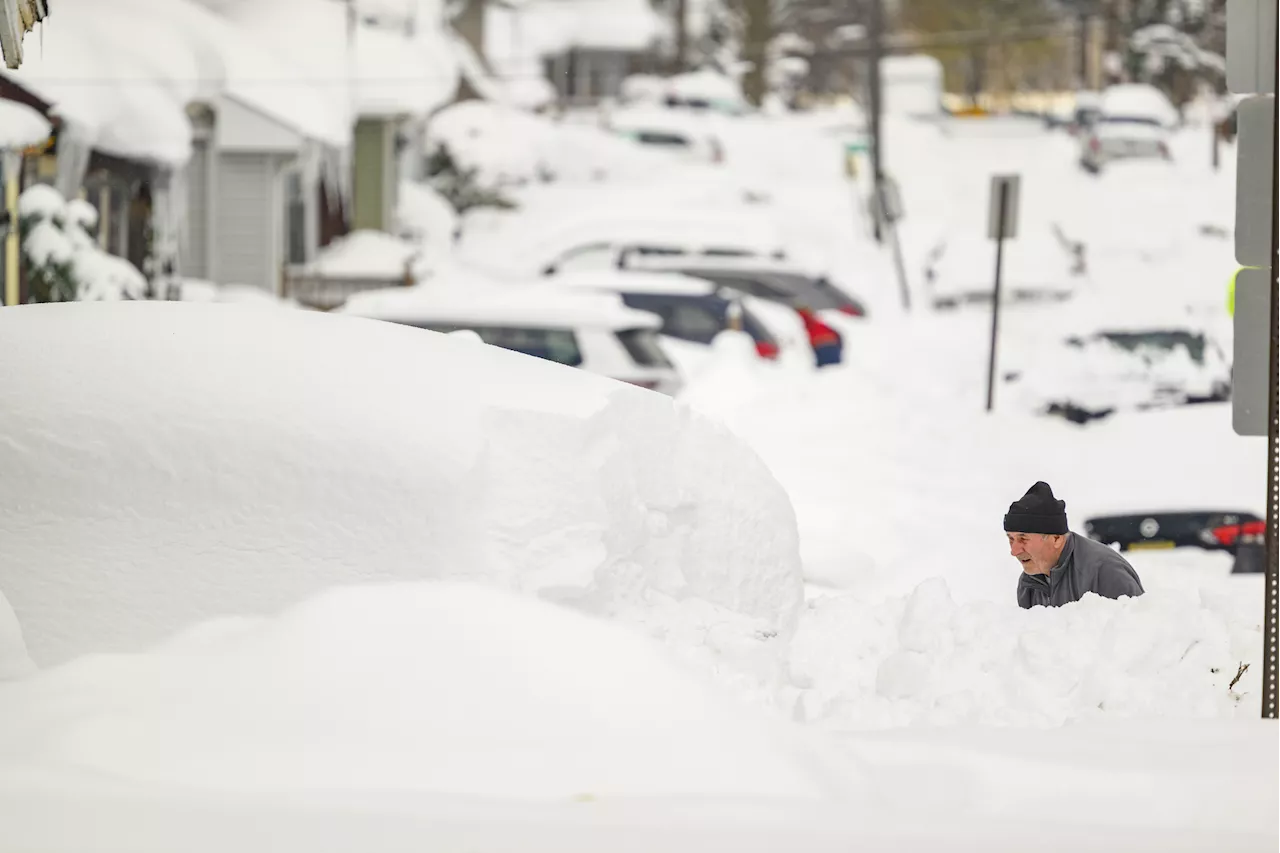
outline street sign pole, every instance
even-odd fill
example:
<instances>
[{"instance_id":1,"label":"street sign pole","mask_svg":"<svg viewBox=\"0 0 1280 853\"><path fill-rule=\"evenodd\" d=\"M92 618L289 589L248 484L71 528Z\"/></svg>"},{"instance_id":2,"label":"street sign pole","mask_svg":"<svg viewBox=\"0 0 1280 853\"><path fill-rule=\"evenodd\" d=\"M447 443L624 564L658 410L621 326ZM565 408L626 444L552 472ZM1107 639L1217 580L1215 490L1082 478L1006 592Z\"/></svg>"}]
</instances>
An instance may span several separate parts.
<instances>
[{"instance_id":1,"label":"street sign pole","mask_svg":"<svg viewBox=\"0 0 1280 853\"><path fill-rule=\"evenodd\" d=\"M1277 634L1280 617L1280 529L1280 289L1277 278L1280 255L1280 170L1274 167L1280 155L1280 107L1273 96L1272 135L1271 238L1269 296L1268 302L1269 330L1268 454L1269 466L1265 547L1267 558L1265 581L1263 700L1262 716L1273 720L1280 717L1280 698L1278 694L1278 655L1280 651ZM1280 79L1280 69L1272 70Z\"/></svg>"},{"instance_id":2,"label":"street sign pole","mask_svg":"<svg viewBox=\"0 0 1280 853\"><path fill-rule=\"evenodd\" d=\"M996 242L996 254L992 303L992 312L986 402L986 412L992 412L994 404L999 318L1001 302L1003 251L1005 239L1015 239L1019 182L1018 176L994 176L992 183L989 216L988 237Z\"/></svg>"}]
</instances>

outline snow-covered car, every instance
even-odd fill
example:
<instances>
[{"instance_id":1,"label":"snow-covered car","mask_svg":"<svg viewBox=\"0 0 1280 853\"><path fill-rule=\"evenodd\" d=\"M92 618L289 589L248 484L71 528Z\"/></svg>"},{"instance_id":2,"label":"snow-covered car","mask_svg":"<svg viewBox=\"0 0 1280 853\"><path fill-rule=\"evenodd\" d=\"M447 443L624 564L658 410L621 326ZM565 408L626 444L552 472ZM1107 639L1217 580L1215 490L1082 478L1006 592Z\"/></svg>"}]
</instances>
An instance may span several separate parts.
<instances>
[{"instance_id":1,"label":"snow-covered car","mask_svg":"<svg viewBox=\"0 0 1280 853\"><path fill-rule=\"evenodd\" d=\"M1197 403L1225 401L1231 396L1231 365L1224 348L1208 325L1188 316L1184 318L1115 320L1086 332L1070 333L1032 357L1024 369L1007 372L1006 383L1016 389L1023 405L1041 413L1060 416L1074 423L1085 423L1125 409L1138 410Z\"/></svg>"},{"instance_id":2,"label":"snow-covered car","mask_svg":"<svg viewBox=\"0 0 1280 853\"><path fill-rule=\"evenodd\" d=\"M729 328L735 313L744 332L751 336L758 354L765 359L777 359L780 344L767 327L742 300L722 291L713 283L704 279L672 273L625 272L607 271L570 273L546 278L549 286L617 294L628 307L655 314L662 319L660 334L693 344L710 345L721 332Z\"/></svg>"},{"instance_id":3,"label":"snow-covered car","mask_svg":"<svg viewBox=\"0 0 1280 853\"><path fill-rule=\"evenodd\" d=\"M1235 553L1241 537L1262 532L1263 520L1254 513L1237 509L1154 510L1096 515L1086 519L1084 531L1087 536L1108 545L1116 545L1123 551L1190 547Z\"/></svg>"},{"instance_id":4,"label":"snow-covered car","mask_svg":"<svg viewBox=\"0 0 1280 853\"><path fill-rule=\"evenodd\" d=\"M460 256L476 267L516 275L552 275L564 272L620 268L624 253L653 257L757 257L784 259L788 254L776 225L764 214L721 206L700 207L665 203L648 206L583 207L567 215L529 222L497 244L482 239L477 245L464 244Z\"/></svg>"},{"instance_id":5,"label":"snow-covered car","mask_svg":"<svg viewBox=\"0 0 1280 853\"><path fill-rule=\"evenodd\" d=\"M428 285L356 294L337 313L387 321L443 333L471 330L486 344L587 371L669 395L677 394L684 384L656 338L662 322L659 316L627 307L617 296L604 294L552 292L496 285L450 283L433 281Z\"/></svg>"},{"instance_id":6,"label":"snow-covered car","mask_svg":"<svg viewBox=\"0 0 1280 853\"><path fill-rule=\"evenodd\" d=\"M1084 170L1096 173L1109 163L1124 160L1171 160L1169 137L1178 120L1178 113L1166 96L1154 87L1138 84L1125 84L1111 87L1103 93L1096 117L1080 136L1081 144L1080 161Z\"/></svg>"},{"instance_id":7,"label":"snow-covered car","mask_svg":"<svg viewBox=\"0 0 1280 853\"><path fill-rule=\"evenodd\" d=\"M1015 239L1005 241L1001 261L1002 270L1001 293L1002 304L1059 302L1072 298L1087 274L1086 249L1083 243L1070 239L1057 228L1047 229L1025 228ZM993 297L997 247L995 242L982 235L967 232L962 234L951 234L941 239L927 252L923 266L924 287L934 308L947 310L975 304L989 306Z\"/></svg>"}]
</instances>

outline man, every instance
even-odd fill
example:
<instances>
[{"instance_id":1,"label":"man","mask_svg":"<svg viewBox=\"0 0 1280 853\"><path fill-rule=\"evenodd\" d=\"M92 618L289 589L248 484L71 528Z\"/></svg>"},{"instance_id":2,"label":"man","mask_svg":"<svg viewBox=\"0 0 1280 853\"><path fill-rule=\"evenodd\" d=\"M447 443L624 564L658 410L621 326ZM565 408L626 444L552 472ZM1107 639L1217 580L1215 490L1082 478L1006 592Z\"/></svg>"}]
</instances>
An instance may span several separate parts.
<instances>
[{"instance_id":1,"label":"man","mask_svg":"<svg viewBox=\"0 0 1280 853\"><path fill-rule=\"evenodd\" d=\"M1020 607L1027 609L1038 605L1054 607L1080 600L1088 591L1110 599L1141 595L1144 591L1137 573L1125 559L1106 545L1068 531L1064 501L1057 500L1048 484L1037 481L1023 497L1013 503L1004 519L1011 555L1020 562L1023 572L1017 586L1017 600Z\"/></svg>"}]
</instances>

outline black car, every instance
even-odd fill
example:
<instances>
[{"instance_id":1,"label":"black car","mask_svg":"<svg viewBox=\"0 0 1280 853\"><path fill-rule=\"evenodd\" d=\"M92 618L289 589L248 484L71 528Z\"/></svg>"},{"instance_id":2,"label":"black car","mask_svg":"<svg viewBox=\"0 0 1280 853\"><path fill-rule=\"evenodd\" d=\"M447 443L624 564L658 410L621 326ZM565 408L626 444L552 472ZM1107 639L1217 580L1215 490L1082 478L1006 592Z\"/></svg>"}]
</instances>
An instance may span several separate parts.
<instances>
[{"instance_id":1,"label":"black car","mask_svg":"<svg viewBox=\"0 0 1280 853\"><path fill-rule=\"evenodd\" d=\"M1235 553L1242 529L1248 531L1263 521L1258 516L1249 512L1233 510L1189 510L1098 516L1086 520L1084 529L1087 536L1108 545L1118 544L1122 551L1190 547Z\"/></svg>"}]
</instances>

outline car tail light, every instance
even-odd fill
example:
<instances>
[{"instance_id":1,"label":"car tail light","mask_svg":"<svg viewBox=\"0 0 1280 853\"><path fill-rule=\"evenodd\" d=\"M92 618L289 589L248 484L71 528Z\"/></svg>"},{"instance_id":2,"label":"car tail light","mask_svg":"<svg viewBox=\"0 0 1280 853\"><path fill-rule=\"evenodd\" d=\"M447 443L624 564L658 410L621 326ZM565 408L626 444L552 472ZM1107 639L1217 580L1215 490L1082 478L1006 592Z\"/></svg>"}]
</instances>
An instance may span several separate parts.
<instances>
[{"instance_id":1,"label":"car tail light","mask_svg":"<svg viewBox=\"0 0 1280 853\"><path fill-rule=\"evenodd\" d=\"M1089 142L1089 147L1092 152L1097 153L1100 151L1101 145L1100 140L1096 137L1092 137Z\"/></svg>"},{"instance_id":2,"label":"car tail light","mask_svg":"<svg viewBox=\"0 0 1280 853\"><path fill-rule=\"evenodd\" d=\"M841 305L838 310L842 313L852 316L859 317L863 316L863 311L855 305L849 304Z\"/></svg>"},{"instance_id":3,"label":"car tail light","mask_svg":"<svg viewBox=\"0 0 1280 853\"><path fill-rule=\"evenodd\" d=\"M765 359L773 360L777 358L780 352L777 344L770 341L756 341L756 349L759 356Z\"/></svg>"},{"instance_id":4,"label":"car tail light","mask_svg":"<svg viewBox=\"0 0 1280 853\"><path fill-rule=\"evenodd\" d=\"M1262 537L1265 532L1265 521L1259 520L1238 524L1226 525L1214 528L1211 532L1218 543L1225 547L1232 547L1242 537Z\"/></svg>"},{"instance_id":5,"label":"car tail light","mask_svg":"<svg viewBox=\"0 0 1280 853\"><path fill-rule=\"evenodd\" d=\"M1168 147L1165 142L1160 142L1158 146L1159 152L1162 158L1169 159L1170 157L1170 152Z\"/></svg>"}]
</instances>

